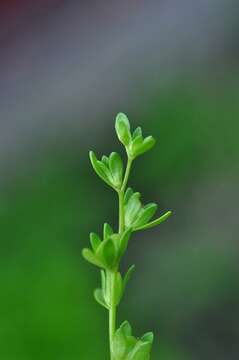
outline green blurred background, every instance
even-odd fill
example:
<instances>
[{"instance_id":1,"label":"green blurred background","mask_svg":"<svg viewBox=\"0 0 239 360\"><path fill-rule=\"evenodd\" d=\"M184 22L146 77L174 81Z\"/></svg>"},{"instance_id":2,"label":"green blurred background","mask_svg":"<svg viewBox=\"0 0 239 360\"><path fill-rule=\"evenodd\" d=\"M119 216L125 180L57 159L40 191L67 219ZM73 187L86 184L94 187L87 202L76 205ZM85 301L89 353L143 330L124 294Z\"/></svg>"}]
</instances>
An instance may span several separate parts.
<instances>
[{"instance_id":1,"label":"green blurred background","mask_svg":"<svg viewBox=\"0 0 239 360\"><path fill-rule=\"evenodd\" d=\"M26 0L20 4L16 1L1 5L1 15L4 26L0 44L1 55L0 146L1 191L0 200L1 253L0 270L1 291L0 302L0 360L47 360L108 359L107 312L95 303L91 292L100 282L98 271L81 258L81 249L88 245L90 231L101 232L104 221L117 226L117 199L114 193L97 178L89 164L88 151L93 148L99 155L115 150L124 154L114 132L114 117L119 110L127 113L133 127L142 126L145 135L151 134L158 140L155 148L136 161L129 184L142 193L144 202L154 201L160 204L160 212L173 209L173 216L159 227L134 236L123 262L123 269L134 263L136 269L119 310L118 322L129 319L137 336L152 329L156 335L151 359L174 360L235 360L239 357L238 200L239 153L238 148L239 120L237 18L233 1L201 1L197 3L169 1L136 2L88 3L44 0L34 5Z\"/></svg>"}]
</instances>

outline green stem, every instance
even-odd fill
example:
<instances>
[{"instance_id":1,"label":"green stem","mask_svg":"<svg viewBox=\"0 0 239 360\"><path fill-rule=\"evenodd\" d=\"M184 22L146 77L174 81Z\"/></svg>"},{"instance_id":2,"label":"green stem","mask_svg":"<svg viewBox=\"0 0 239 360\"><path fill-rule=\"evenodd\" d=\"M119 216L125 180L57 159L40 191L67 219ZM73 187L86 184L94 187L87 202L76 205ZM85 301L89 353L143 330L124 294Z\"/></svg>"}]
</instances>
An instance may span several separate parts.
<instances>
[{"instance_id":1,"label":"green stem","mask_svg":"<svg viewBox=\"0 0 239 360\"><path fill-rule=\"evenodd\" d=\"M124 193L128 180L132 164L133 160L132 158L128 157L127 164L127 165L124 178L123 183L121 189L122 192Z\"/></svg>"},{"instance_id":2,"label":"green stem","mask_svg":"<svg viewBox=\"0 0 239 360\"><path fill-rule=\"evenodd\" d=\"M115 302L115 285L118 268L115 271L111 272L111 282L110 280L111 288L111 302L110 300L111 305L109 311L109 331L110 351L110 360L114 360L112 350L112 342L116 329L116 314L117 306ZM124 203L124 195L130 172L132 163L132 159L128 157L128 159L125 173L124 178L121 189L118 191L119 203L119 234L122 234L125 229L125 224Z\"/></svg>"},{"instance_id":3,"label":"green stem","mask_svg":"<svg viewBox=\"0 0 239 360\"><path fill-rule=\"evenodd\" d=\"M116 271L111 273L111 292L110 290L111 296L111 306L109 312L109 332L110 350L110 356L111 360L113 360L112 345L113 335L114 337L116 326L116 313L115 294L115 289L116 273L117 273Z\"/></svg>"},{"instance_id":4,"label":"green stem","mask_svg":"<svg viewBox=\"0 0 239 360\"><path fill-rule=\"evenodd\" d=\"M118 194L119 196L119 234L123 233L125 226L125 221L124 217L125 219L124 212L124 191L120 190Z\"/></svg>"}]
</instances>

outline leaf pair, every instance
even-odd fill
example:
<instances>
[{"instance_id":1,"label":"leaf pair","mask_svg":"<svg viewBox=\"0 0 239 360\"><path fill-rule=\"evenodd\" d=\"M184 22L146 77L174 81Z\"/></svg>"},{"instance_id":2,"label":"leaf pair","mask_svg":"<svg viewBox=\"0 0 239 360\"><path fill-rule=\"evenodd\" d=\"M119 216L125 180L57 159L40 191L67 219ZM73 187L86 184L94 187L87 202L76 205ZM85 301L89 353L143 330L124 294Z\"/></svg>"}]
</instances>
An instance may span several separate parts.
<instances>
[{"instance_id":1,"label":"leaf pair","mask_svg":"<svg viewBox=\"0 0 239 360\"><path fill-rule=\"evenodd\" d=\"M111 228L109 224L105 223L103 233L104 233L103 242L100 238L96 233L90 233L90 241L92 250L87 248L83 249L82 254L85 259L89 262L97 266L102 268L111 270L116 268L120 260L127 248L128 242L132 231L130 227L121 235L113 233L113 229Z\"/></svg>"},{"instance_id":2,"label":"leaf pair","mask_svg":"<svg viewBox=\"0 0 239 360\"><path fill-rule=\"evenodd\" d=\"M150 221L154 215L156 211L158 206L154 203L150 203L144 206L142 204L140 200L140 196L141 196L139 192L134 192L132 188L128 188L126 192L124 197L125 223L126 227L131 227L133 231L142 230L150 228L160 224L160 223L164 221L171 215L171 211L166 212L165 214L153 221Z\"/></svg>"},{"instance_id":3,"label":"leaf pair","mask_svg":"<svg viewBox=\"0 0 239 360\"><path fill-rule=\"evenodd\" d=\"M113 341L112 348L113 354L115 359L120 360L150 360L150 354L153 341L153 333L150 332L145 334L139 339L135 338L132 334L132 330L130 325L126 320L116 332Z\"/></svg>"},{"instance_id":4,"label":"leaf pair","mask_svg":"<svg viewBox=\"0 0 239 360\"><path fill-rule=\"evenodd\" d=\"M122 183L123 173L123 163L121 158L119 154L115 152L112 152L108 157L104 155L102 156L101 160L98 160L94 152L90 151L89 155L92 166L100 178L104 181L110 186L117 190L121 187Z\"/></svg>"},{"instance_id":5,"label":"leaf pair","mask_svg":"<svg viewBox=\"0 0 239 360\"><path fill-rule=\"evenodd\" d=\"M131 135L130 125L129 121L126 115L122 113L119 113L116 118L115 127L117 135L119 139L126 148L128 155L131 159L133 159L149 150L153 147L155 143L155 139L151 136L149 136L145 138L143 138L142 131L141 127L137 127Z\"/></svg>"},{"instance_id":6,"label":"leaf pair","mask_svg":"<svg viewBox=\"0 0 239 360\"><path fill-rule=\"evenodd\" d=\"M126 286L129 280L130 279L135 267L133 264L128 270L123 278L122 277L119 271L115 274L111 272L108 270L101 270L101 285L102 287L95 290L94 293L95 300L101 305L107 309L109 309L113 305L112 300L115 305L118 305L120 302L125 291ZM114 299L111 295L112 287L111 285L113 282L114 286L113 292L114 294Z\"/></svg>"}]
</instances>

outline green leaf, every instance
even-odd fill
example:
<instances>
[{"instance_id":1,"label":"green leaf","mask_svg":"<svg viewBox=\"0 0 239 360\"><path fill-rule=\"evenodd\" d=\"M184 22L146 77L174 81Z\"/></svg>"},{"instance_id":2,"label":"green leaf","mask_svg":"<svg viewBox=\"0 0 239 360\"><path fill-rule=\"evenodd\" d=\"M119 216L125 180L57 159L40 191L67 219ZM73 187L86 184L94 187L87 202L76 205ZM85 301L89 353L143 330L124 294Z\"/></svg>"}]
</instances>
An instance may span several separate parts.
<instances>
[{"instance_id":1,"label":"green leaf","mask_svg":"<svg viewBox=\"0 0 239 360\"><path fill-rule=\"evenodd\" d=\"M109 161L109 168L111 172L113 179L114 184L116 187L120 187L122 183L123 169L123 163L119 154L115 152L113 152L110 154Z\"/></svg>"},{"instance_id":2,"label":"green leaf","mask_svg":"<svg viewBox=\"0 0 239 360\"><path fill-rule=\"evenodd\" d=\"M97 250L96 256L100 259L100 261L105 264L106 268L112 268L115 266L117 257L116 250L113 240L110 237L102 242L101 243Z\"/></svg>"},{"instance_id":3,"label":"green leaf","mask_svg":"<svg viewBox=\"0 0 239 360\"><path fill-rule=\"evenodd\" d=\"M168 219L168 218L172 213L173 212L169 211L167 212L163 215L157 219L153 221L142 226L140 226L136 228L134 228L134 231L143 230L151 228L160 224L167 219Z\"/></svg>"},{"instance_id":4,"label":"green leaf","mask_svg":"<svg viewBox=\"0 0 239 360\"><path fill-rule=\"evenodd\" d=\"M93 251L96 252L99 245L100 245L101 241L101 240L97 234L92 232L91 234L90 232L90 241Z\"/></svg>"},{"instance_id":5,"label":"green leaf","mask_svg":"<svg viewBox=\"0 0 239 360\"><path fill-rule=\"evenodd\" d=\"M126 227L130 227L133 222L134 222L141 208L141 203L139 199L140 197L140 193L136 192L130 198L128 202L125 207L125 223Z\"/></svg>"},{"instance_id":6,"label":"green leaf","mask_svg":"<svg viewBox=\"0 0 239 360\"><path fill-rule=\"evenodd\" d=\"M124 321L121 325L120 327L125 336L131 336L132 334L132 329L130 323L128 321Z\"/></svg>"},{"instance_id":7,"label":"green leaf","mask_svg":"<svg viewBox=\"0 0 239 360\"><path fill-rule=\"evenodd\" d=\"M153 203L149 203L141 209L140 213L139 213L137 218L132 225L134 229L135 228L142 226L148 222L153 216L155 213L157 209L157 204Z\"/></svg>"},{"instance_id":8,"label":"green leaf","mask_svg":"<svg viewBox=\"0 0 239 360\"><path fill-rule=\"evenodd\" d=\"M104 297L102 289L98 289L100 288L96 289L95 289L94 293L94 297L95 299L99 304L107 309L109 309L109 307L106 303Z\"/></svg>"},{"instance_id":9,"label":"green leaf","mask_svg":"<svg viewBox=\"0 0 239 360\"><path fill-rule=\"evenodd\" d=\"M136 156L137 156L146 152L152 148L155 144L156 143L155 139L151 136L146 137L143 141L143 144L142 145L138 150Z\"/></svg>"},{"instance_id":10,"label":"green leaf","mask_svg":"<svg viewBox=\"0 0 239 360\"><path fill-rule=\"evenodd\" d=\"M108 167L109 167L109 158L105 155L103 155L101 161L102 162Z\"/></svg>"},{"instance_id":11,"label":"green leaf","mask_svg":"<svg viewBox=\"0 0 239 360\"><path fill-rule=\"evenodd\" d=\"M126 115L122 113L118 113L117 117L116 115L115 129L118 137L121 143L125 146L129 145L130 141L131 141L130 124L128 119Z\"/></svg>"},{"instance_id":12,"label":"green leaf","mask_svg":"<svg viewBox=\"0 0 239 360\"><path fill-rule=\"evenodd\" d=\"M127 340L125 335L120 326L120 328L116 330L113 340L112 346L112 350L114 358L114 359L121 360L125 360L127 355Z\"/></svg>"},{"instance_id":13,"label":"green leaf","mask_svg":"<svg viewBox=\"0 0 239 360\"><path fill-rule=\"evenodd\" d=\"M123 287L125 291L126 286L132 275L135 269L135 265L132 265L128 270L125 275L123 281Z\"/></svg>"},{"instance_id":14,"label":"green leaf","mask_svg":"<svg viewBox=\"0 0 239 360\"><path fill-rule=\"evenodd\" d=\"M113 179L111 174L109 170L105 164L103 163L105 162L98 161L96 156L94 152L92 151L90 151L89 155L92 166L95 171L100 178L104 181L110 186L112 187L113 185Z\"/></svg>"},{"instance_id":15,"label":"green leaf","mask_svg":"<svg viewBox=\"0 0 239 360\"><path fill-rule=\"evenodd\" d=\"M126 205L128 202L130 198L133 194L133 189L129 187L128 187L125 193L124 198L124 204Z\"/></svg>"},{"instance_id":16,"label":"green leaf","mask_svg":"<svg viewBox=\"0 0 239 360\"><path fill-rule=\"evenodd\" d=\"M109 185L110 183L112 187L113 183L113 177L109 169L105 164L104 162L98 160L97 163L98 166L104 174L107 179L109 181Z\"/></svg>"},{"instance_id":17,"label":"green leaf","mask_svg":"<svg viewBox=\"0 0 239 360\"><path fill-rule=\"evenodd\" d=\"M113 230L109 224L108 223L104 223L103 232L103 236L104 240L105 240L113 234Z\"/></svg>"},{"instance_id":18,"label":"green leaf","mask_svg":"<svg viewBox=\"0 0 239 360\"><path fill-rule=\"evenodd\" d=\"M133 349L137 342L137 339L131 335L132 333L131 327L129 323L125 320L121 325L119 329L117 329L113 339L113 344L112 344L114 359L117 360L125 360L129 358L127 356L131 350Z\"/></svg>"},{"instance_id":19,"label":"green leaf","mask_svg":"<svg viewBox=\"0 0 239 360\"><path fill-rule=\"evenodd\" d=\"M141 127L137 127L134 131L132 137L132 139L135 139L136 137L141 135L142 137L142 131Z\"/></svg>"},{"instance_id":20,"label":"green leaf","mask_svg":"<svg viewBox=\"0 0 239 360\"><path fill-rule=\"evenodd\" d=\"M130 353L128 357L128 360L150 360L151 343L147 342L142 342L140 339L136 344L132 351Z\"/></svg>"},{"instance_id":21,"label":"green leaf","mask_svg":"<svg viewBox=\"0 0 239 360\"><path fill-rule=\"evenodd\" d=\"M129 152L130 150L130 155L134 158L135 158L142 147L143 145L143 138L141 134L140 134L134 138L130 145Z\"/></svg>"},{"instance_id":22,"label":"green leaf","mask_svg":"<svg viewBox=\"0 0 239 360\"><path fill-rule=\"evenodd\" d=\"M148 342L152 344L154 339L154 335L153 332L148 332L144 334L141 338L142 341L144 342Z\"/></svg>"},{"instance_id":23,"label":"green leaf","mask_svg":"<svg viewBox=\"0 0 239 360\"><path fill-rule=\"evenodd\" d=\"M118 254L119 258L121 258L125 252L127 248L129 239L131 234L132 230L133 229L130 228L126 229L123 233L120 238L120 242Z\"/></svg>"},{"instance_id":24,"label":"green leaf","mask_svg":"<svg viewBox=\"0 0 239 360\"><path fill-rule=\"evenodd\" d=\"M85 259L86 260L91 263L99 267L103 267L103 265L99 259L97 257L90 249L86 248L85 247L82 251L82 255Z\"/></svg>"}]
</instances>

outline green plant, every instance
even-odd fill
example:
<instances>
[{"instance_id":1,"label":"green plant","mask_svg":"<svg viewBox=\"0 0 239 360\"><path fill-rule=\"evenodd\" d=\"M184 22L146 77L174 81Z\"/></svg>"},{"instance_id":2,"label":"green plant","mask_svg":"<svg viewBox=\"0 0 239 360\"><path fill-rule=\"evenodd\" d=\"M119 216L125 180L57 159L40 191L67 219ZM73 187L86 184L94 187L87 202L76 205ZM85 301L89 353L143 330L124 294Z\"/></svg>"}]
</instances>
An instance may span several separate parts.
<instances>
[{"instance_id":1,"label":"green plant","mask_svg":"<svg viewBox=\"0 0 239 360\"><path fill-rule=\"evenodd\" d=\"M117 234L109 224L105 223L103 227L103 239L95 233L90 233L90 241L92 249L85 248L82 253L84 258L101 269L101 288L95 290L94 295L97 302L109 311L109 333L110 355L111 360L149 360L151 348L153 340L153 332L145 333L141 338L137 338L132 335L132 330L130 324L125 320L116 331L116 311L134 269L134 264L130 267L123 277L119 270L120 261L126 250L130 238L133 232L147 229L160 224L171 215L170 210L155 220L151 220L157 209L157 205L153 203L142 205L139 192L135 192L127 185L132 163L138 156L144 153L153 147L155 143L154 137L150 136L143 138L141 127L138 127L131 133L129 120L125 114L119 113L116 118L115 127L118 138L125 148L127 156L127 165L124 172L123 161L118 153L112 152L108 157L104 155L99 161L94 152L90 150L90 161L95 171L99 177L117 192L119 203L119 226Z\"/></svg>"}]
</instances>

